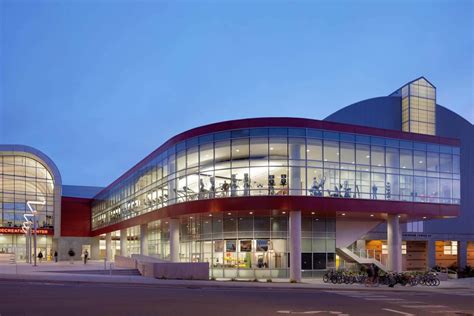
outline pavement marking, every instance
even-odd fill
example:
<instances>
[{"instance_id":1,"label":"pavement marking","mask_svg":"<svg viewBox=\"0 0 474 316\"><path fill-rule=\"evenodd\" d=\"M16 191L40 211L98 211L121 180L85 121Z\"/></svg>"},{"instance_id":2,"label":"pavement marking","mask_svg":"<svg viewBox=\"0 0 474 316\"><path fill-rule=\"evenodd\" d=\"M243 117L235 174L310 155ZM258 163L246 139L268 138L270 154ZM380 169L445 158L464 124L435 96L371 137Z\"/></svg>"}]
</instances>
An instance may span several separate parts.
<instances>
[{"instance_id":1,"label":"pavement marking","mask_svg":"<svg viewBox=\"0 0 474 316\"><path fill-rule=\"evenodd\" d=\"M429 308L427 309L436 308L449 308L448 306L442 305L401 305L402 307L409 308Z\"/></svg>"},{"instance_id":2,"label":"pavement marking","mask_svg":"<svg viewBox=\"0 0 474 316\"><path fill-rule=\"evenodd\" d=\"M415 316L414 314L408 313L401 311L396 310L387 308L383 308L382 310L388 311L394 313L407 316Z\"/></svg>"},{"instance_id":3,"label":"pavement marking","mask_svg":"<svg viewBox=\"0 0 474 316\"><path fill-rule=\"evenodd\" d=\"M444 310L442 311L431 311L431 313L441 314L439 313L448 314L448 315L451 314L468 315L472 315L472 313L460 310Z\"/></svg>"},{"instance_id":4,"label":"pavement marking","mask_svg":"<svg viewBox=\"0 0 474 316\"><path fill-rule=\"evenodd\" d=\"M397 298L365 298L365 300L372 301L406 301L405 299ZM410 303L412 303L411 301Z\"/></svg>"},{"instance_id":5,"label":"pavement marking","mask_svg":"<svg viewBox=\"0 0 474 316\"><path fill-rule=\"evenodd\" d=\"M342 313L344 312L334 311L295 311L284 310L280 311L277 311L277 313L286 314L301 314L306 315L313 314L328 313L332 315L346 316L350 316L350 314Z\"/></svg>"}]
</instances>

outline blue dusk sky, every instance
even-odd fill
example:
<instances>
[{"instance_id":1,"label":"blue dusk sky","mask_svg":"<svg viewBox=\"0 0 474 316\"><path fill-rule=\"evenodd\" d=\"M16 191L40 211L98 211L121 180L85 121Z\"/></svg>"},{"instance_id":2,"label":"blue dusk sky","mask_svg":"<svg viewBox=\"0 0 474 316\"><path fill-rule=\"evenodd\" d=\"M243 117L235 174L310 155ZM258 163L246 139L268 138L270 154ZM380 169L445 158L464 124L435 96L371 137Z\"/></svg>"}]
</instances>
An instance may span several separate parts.
<instances>
[{"instance_id":1,"label":"blue dusk sky","mask_svg":"<svg viewBox=\"0 0 474 316\"><path fill-rule=\"evenodd\" d=\"M473 0L420 1L268 1L92 1L82 0L48 1L0 0L0 143L30 145L49 155L61 170L64 184L106 186L173 135L198 126L223 120L267 116L285 116L321 119L350 104L368 98L387 95L407 82L424 74L437 88L438 102L463 116L472 123L474 119L473 90Z\"/></svg>"}]
</instances>

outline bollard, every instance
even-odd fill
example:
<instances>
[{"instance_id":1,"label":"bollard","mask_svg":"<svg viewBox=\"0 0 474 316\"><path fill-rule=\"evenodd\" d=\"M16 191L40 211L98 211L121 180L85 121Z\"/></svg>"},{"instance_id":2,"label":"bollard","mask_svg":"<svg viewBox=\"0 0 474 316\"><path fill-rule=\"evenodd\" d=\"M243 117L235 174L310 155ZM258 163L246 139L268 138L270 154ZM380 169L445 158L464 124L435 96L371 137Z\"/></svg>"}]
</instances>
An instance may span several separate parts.
<instances>
[{"instance_id":1,"label":"bollard","mask_svg":"<svg viewBox=\"0 0 474 316\"><path fill-rule=\"evenodd\" d=\"M104 270L107 270L107 258L104 258Z\"/></svg>"},{"instance_id":2,"label":"bollard","mask_svg":"<svg viewBox=\"0 0 474 316\"><path fill-rule=\"evenodd\" d=\"M110 263L109 268L109 275L112 275L112 269L113 263Z\"/></svg>"}]
</instances>

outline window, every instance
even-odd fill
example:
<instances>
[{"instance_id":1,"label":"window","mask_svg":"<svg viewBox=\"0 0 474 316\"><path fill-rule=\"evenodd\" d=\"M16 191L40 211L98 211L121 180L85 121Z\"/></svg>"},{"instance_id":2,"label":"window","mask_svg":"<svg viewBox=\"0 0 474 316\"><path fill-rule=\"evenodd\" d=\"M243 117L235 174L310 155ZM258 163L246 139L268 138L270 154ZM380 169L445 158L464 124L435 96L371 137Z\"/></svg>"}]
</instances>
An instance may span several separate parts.
<instances>
[{"instance_id":1,"label":"window","mask_svg":"<svg viewBox=\"0 0 474 316\"><path fill-rule=\"evenodd\" d=\"M456 241L444 241L444 247L443 251L444 255L457 255L458 253L458 242Z\"/></svg>"},{"instance_id":2,"label":"window","mask_svg":"<svg viewBox=\"0 0 474 316\"><path fill-rule=\"evenodd\" d=\"M307 142L307 150L306 148L307 154L307 159L310 160L315 160L322 161L322 141L317 139L308 139Z\"/></svg>"}]
</instances>

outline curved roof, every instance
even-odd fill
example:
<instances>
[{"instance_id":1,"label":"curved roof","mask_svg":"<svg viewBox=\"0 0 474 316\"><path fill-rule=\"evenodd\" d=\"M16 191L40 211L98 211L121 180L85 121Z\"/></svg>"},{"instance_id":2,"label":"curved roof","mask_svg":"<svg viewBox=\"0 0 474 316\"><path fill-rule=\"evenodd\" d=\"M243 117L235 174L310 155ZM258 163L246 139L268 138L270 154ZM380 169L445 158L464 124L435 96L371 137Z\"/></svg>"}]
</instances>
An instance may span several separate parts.
<instances>
[{"instance_id":1,"label":"curved roof","mask_svg":"<svg viewBox=\"0 0 474 316\"><path fill-rule=\"evenodd\" d=\"M62 179L59 170L53 160L49 158L46 154L39 150L30 146L13 144L8 144L4 145L0 145L0 152L4 152L14 155L18 153L25 153L30 156L36 160L38 160L43 163L43 164L53 176L54 184L61 188L62 184Z\"/></svg>"}]
</instances>

